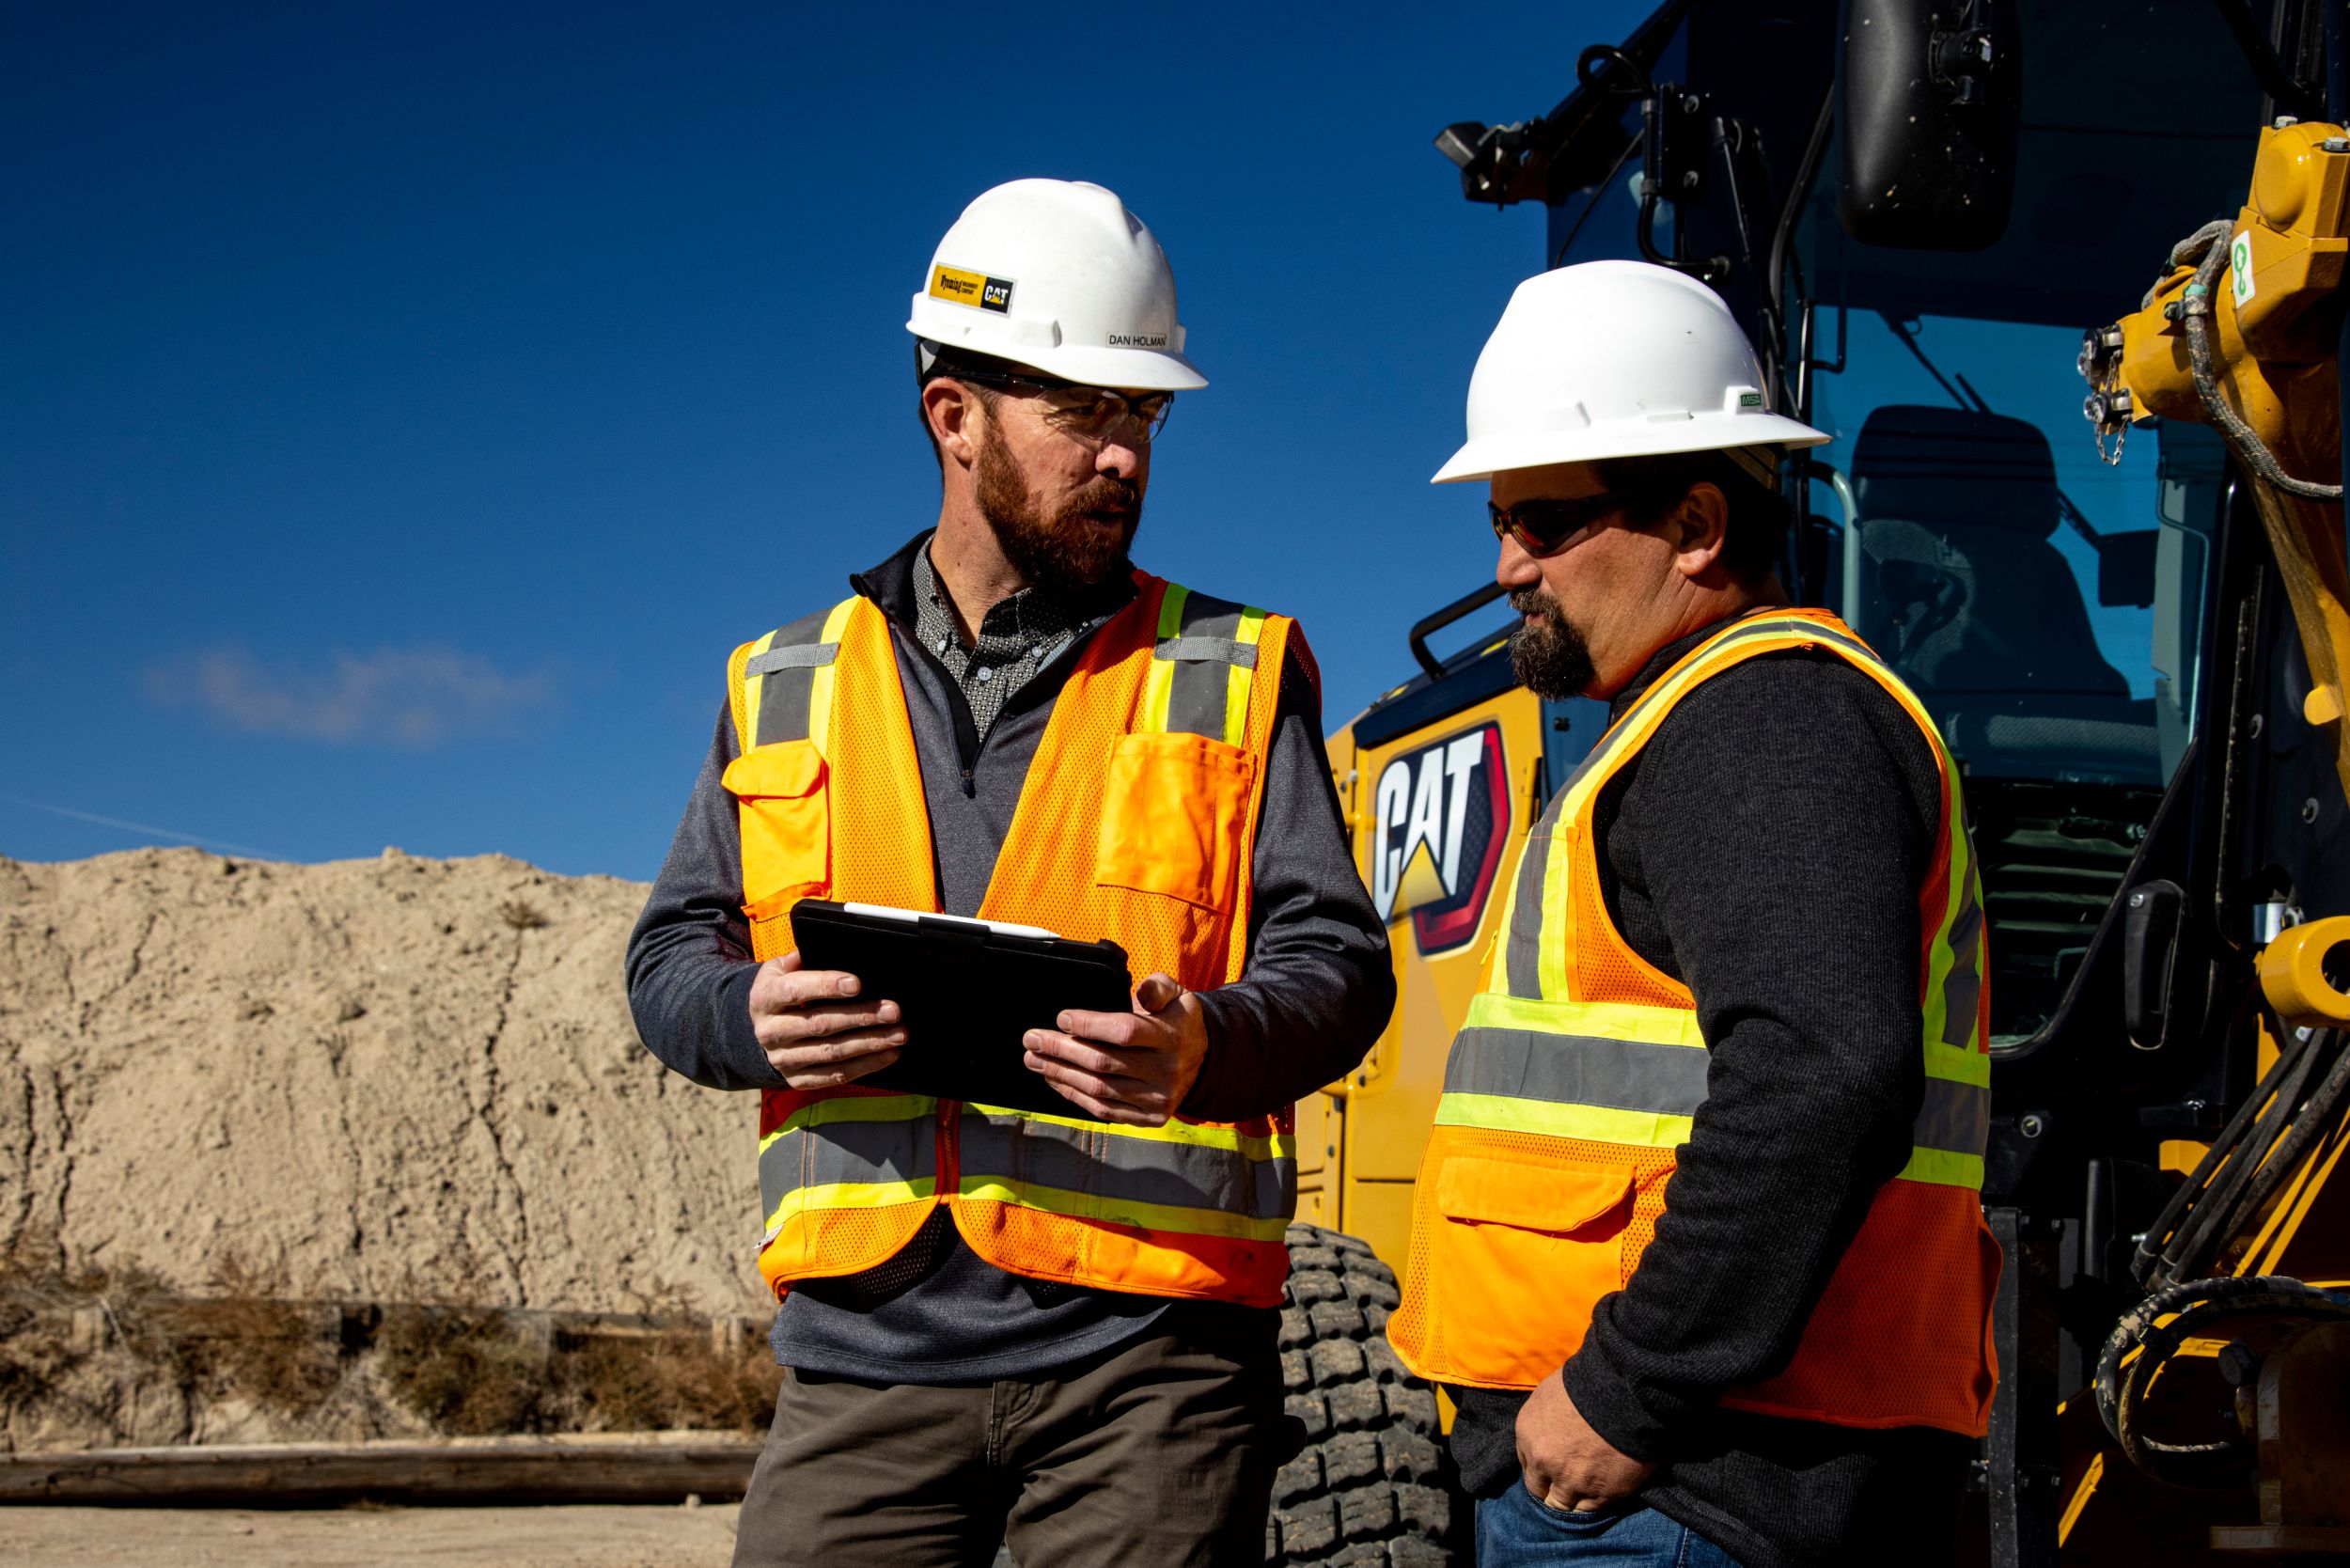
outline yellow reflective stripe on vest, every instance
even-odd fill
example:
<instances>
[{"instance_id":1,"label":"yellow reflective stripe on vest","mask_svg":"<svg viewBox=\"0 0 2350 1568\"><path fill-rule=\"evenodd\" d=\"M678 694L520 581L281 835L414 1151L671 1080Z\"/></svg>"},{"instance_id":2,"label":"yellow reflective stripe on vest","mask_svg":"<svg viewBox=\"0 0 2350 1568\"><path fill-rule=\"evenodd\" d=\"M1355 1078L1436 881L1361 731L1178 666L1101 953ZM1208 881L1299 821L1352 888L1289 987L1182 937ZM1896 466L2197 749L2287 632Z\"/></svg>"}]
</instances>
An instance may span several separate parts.
<instances>
[{"instance_id":1,"label":"yellow reflective stripe on vest","mask_svg":"<svg viewBox=\"0 0 2350 1568\"><path fill-rule=\"evenodd\" d=\"M1277 1134L1268 1137L1176 1121L1158 1128L1129 1127L967 1105L959 1123L960 1197L1010 1201L1071 1215L1187 1232L1264 1240L1279 1239L1295 1203L1294 1137Z\"/></svg>"},{"instance_id":2,"label":"yellow reflective stripe on vest","mask_svg":"<svg viewBox=\"0 0 2350 1568\"><path fill-rule=\"evenodd\" d=\"M1984 1178L1984 1158L1979 1153L1923 1148L1916 1148L1896 1179L1939 1185L1956 1186L1980 1193Z\"/></svg>"},{"instance_id":3,"label":"yellow reflective stripe on vest","mask_svg":"<svg viewBox=\"0 0 2350 1568\"><path fill-rule=\"evenodd\" d=\"M1439 1101L1434 1123L1440 1126L1457 1126L1645 1148L1670 1149L1689 1141L1694 1119L1685 1115L1666 1115L1602 1106L1554 1104L1504 1097L1447 1093Z\"/></svg>"},{"instance_id":4,"label":"yellow reflective stripe on vest","mask_svg":"<svg viewBox=\"0 0 2350 1568\"><path fill-rule=\"evenodd\" d=\"M818 1190L833 1195L816 1206L876 1207L932 1195L936 1182L936 1146L931 1117L938 1102L921 1095L858 1096L831 1097L802 1106L760 1141L759 1168L762 1210L767 1215L766 1233L771 1237L790 1215L810 1206L807 1194Z\"/></svg>"},{"instance_id":5,"label":"yellow reflective stripe on vest","mask_svg":"<svg viewBox=\"0 0 2350 1568\"><path fill-rule=\"evenodd\" d=\"M814 670L809 692L808 733L821 748L827 745L831 731L831 716L838 676L837 666L828 661ZM837 604L826 618L820 642L836 646L844 638L852 617L868 604L860 596L853 596ZM878 614L878 609L865 612Z\"/></svg>"},{"instance_id":6,"label":"yellow reflective stripe on vest","mask_svg":"<svg viewBox=\"0 0 2350 1568\"><path fill-rule=\"evenodd\" d=\"M1198 593L1172 582L1164 590L1159 612L1152 663L1147 681L1138 731L1196 733L1234 745L1246 745L1256 656L1267 611Z\"/></svg>"}]
</instances>

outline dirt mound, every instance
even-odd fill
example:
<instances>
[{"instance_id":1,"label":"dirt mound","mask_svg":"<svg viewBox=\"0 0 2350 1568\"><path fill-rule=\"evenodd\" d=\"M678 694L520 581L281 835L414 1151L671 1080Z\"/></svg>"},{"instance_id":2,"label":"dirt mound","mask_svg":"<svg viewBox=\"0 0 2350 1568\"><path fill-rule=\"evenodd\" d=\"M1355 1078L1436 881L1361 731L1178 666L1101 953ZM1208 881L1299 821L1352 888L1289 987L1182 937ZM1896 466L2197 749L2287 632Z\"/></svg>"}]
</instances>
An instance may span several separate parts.
<instances>
[{"instance_id":1,"label":"dirt mound","mask_svg":"<svg viewBox=\"0 0 2350 1568\"><path fill-rule=\"evenodd\" d=\"M622 993L621 952L645 888L615 878L561 878L499 855L442 863L387 850L379 860L305 866L238 860L176 848L51 865L0 861L0 1249L51 1249L62 1269L142 1270L192 1295L216 1289L223 1266L271 1271L300 1295L626 1312L666 1309L717 1314L758 1310L755 1115L749 1097L704 1090L668 1073L638 1044Z\"/></svg>"}]
</instances>

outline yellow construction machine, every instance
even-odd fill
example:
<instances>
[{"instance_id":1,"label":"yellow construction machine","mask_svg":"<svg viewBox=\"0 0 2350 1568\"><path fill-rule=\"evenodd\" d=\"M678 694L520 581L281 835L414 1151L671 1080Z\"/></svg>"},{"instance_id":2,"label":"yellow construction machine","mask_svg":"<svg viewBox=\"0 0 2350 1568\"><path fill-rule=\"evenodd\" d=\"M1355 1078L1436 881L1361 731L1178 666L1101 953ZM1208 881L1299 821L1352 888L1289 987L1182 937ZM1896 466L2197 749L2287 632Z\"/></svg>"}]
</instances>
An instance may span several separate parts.
<instances>
[{"instance_id":1,"label":"yellow construction machine","mask_svg":"<svg viewBox=\"0 0 2350 1568\"><path fill-rule=\"evenodd\" d=\"M1540 207L1543 266L1636 256L1690 272L1723 293L1759 348L1777 404L1836 438L1786 465L1797 521L1781 572L1799 601L1835 608L1919 690L1965 772L1989 921L1995 1110L1982 1199L2006 1259L1996 1325L2002 1380L1961 1560L1999 1565L2350 1560L2350 1170L2334 1177L2350 1137L2350 619L2342 500L2342 268L2350 242L2350 32L2342 0L1679 0L1580 56L1572 93L1531 121L1449 126L1438 138L1470 200ZM1408 1240L1413 1184L1452 1033L1480 980L1503 902L1496 890L1540 808L1607 724L1600 703L1543 700L1514 684L1489 584L1410 629L1417 672L1329 741L1360 870L1389 926L1402 1000L1361 1070L1300 1109L1300 1263L1285 1330L1293 1399L1313 1439L1277 1498L1276 1561L1432 1561L1459 1546L1465 1512L1433 1456L1434 1408L1376 1342ZM1483 531L1476 496L1464 496L1459 526ZM1429 431L1432 469L1456 432Z\"/></svg>"}]
</instances>

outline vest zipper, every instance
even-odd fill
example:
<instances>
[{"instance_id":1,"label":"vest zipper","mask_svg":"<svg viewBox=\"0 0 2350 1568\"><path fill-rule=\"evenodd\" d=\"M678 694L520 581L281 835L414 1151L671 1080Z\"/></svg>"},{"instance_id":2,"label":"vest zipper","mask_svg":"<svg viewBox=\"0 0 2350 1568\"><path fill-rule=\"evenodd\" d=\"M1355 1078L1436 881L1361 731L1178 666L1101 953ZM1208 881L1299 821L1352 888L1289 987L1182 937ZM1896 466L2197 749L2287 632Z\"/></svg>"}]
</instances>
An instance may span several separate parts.
<instances>
[{"instance_id":1,"label":"vest zipper","mask_svg":"<svg viewBox=\"0 0 2350 1568\"><path fill-rule=\"evenodd\" d=\"M939 1202L948 1201L960 1188L959 1122L963 1107L961 1102L942 1101L937 1105L938 1128L935 1143L935 1162L937 1169L933 1195Z\"/></svg>"}]
</instances>

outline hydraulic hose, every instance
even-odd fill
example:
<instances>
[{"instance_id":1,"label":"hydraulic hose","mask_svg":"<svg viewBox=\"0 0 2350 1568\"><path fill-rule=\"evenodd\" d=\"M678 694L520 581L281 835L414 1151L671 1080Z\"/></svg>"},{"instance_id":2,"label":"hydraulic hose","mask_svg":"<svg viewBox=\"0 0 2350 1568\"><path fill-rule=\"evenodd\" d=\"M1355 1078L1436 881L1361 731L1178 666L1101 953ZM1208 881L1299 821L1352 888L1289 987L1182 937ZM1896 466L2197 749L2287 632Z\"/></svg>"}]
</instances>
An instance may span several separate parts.
<instances>
[{"instance_id":1,"label":"hydraulic hose","mask_svg":"<svg viewBox=\"0 0 2350 1568\"><path fill-rule=\"evenodd\" d=\"M2138 1406L2156 1372L2190 1339L2201 1337L2217 1321L2254 1315L2310 1321L2350 1320L2350 1299L2280 1276L2202 1279L2170 1286L2154 1294L2121 1320L2100 1356L2093 1387L2100 1417L2116 1443L2138 1468L2167 1483L2194 1489L2227 1490L2243 1483L2257 1458L2254 1444L2239 1434L2204 1443L2172 1444L2148 1439L2137 1429ZM2171 1313L2171 1322L2157 1325L2157 1320Z\"/></svg>"},{"instance_id":2,"label":"hydraulic hose","mask_svg":"<svg viewBox=\"0 0 2350 1568\"><path fill-rule=\"evenodd\" d=\"M2318 1105L2303 1103L2310 1082L2330 1043L2326 1034L2313 1031L2306 1040L2295 1040L2290 1032L2280 1036L2300 1048L2253 1130L2211 1191L2200 1199L2162 1253L2161 1268L2148 1285L2159 1285L2204 1273L2217 1248L2256 1211L2258 1195L2274 1189L2274 1178L2262 1187L2258 1178L2269 1172L2281 1177L2280 1163L2295 1130L2320 1121Z\"/></svg>"},{"instance_id":3,"label":"hydraulic hose","mask_svg":"<svg viewBox=\"0 0 2350 1568\"><path fill-rule=\"evenodd\" d=\"M2245 1145L2247 1136L2266 1108L2278 1099L2280 1089L2315 1045L2315 1037L2286 1033L2280 1056L2252 1092L2238 1106L2190 1175L2146 1231L2133 1258L2132 1272L2141 1285L2154 1290L2173 1282L2175 1274L2164 1278L2163 1269L2169 1243L2183 1233L2187 1218L2210 1195L2216 1173Z\"/></svg>"},{"instance_id":4,"label":"hydraulic hose","mask_svg":"<svg viewBox=\"0 0 2350 1568\"><path fill-rule=\"evenodd\" d=\"M2211 292L2228 264L2232 224L2223 220L2207 225L2172 248L2172 266L2195 263L2198 269L2178 303L2195 386L2207 414L2240 463L2268 484L2288 494L2311 501L2338 501L2343 498L2342 486L2312 483L2286 475L2270 448L2229 403L2217 385L2211 337Z\"/></svg>"}]
</instances>

